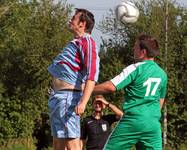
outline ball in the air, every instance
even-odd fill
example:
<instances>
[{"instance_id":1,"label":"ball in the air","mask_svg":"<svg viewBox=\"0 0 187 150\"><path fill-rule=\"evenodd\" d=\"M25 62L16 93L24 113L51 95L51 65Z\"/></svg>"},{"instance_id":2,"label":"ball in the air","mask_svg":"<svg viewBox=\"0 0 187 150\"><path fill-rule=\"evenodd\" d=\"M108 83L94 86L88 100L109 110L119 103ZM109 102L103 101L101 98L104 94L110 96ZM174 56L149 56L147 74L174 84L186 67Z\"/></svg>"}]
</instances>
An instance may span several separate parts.
<instances>
[{"instance_id":1,"label":"ball in the air","mask_svg":"<svg viewBox=\"0 0 187 150\"><path fill-rule=\"evenodd\" d=\"M138 19L139 15L139 11L137 7L136 7L134 3L127 1L122 1L117 5L116 9L116 13L115 11L117 19L117 20L123 23L135 23Z\"/></svg>"}]
</instances>

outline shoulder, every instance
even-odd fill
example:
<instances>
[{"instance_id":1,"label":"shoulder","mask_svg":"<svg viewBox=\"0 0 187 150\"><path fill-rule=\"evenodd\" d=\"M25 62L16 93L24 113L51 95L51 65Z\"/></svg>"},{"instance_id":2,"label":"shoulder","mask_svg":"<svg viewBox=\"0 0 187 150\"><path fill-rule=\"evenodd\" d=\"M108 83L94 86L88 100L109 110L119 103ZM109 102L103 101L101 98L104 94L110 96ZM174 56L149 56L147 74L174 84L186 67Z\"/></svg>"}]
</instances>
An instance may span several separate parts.
<instances>
[{"instance_id":1,"label":"shoulder","mask_svg":"<svg viewBox=\"0 0 187 150\"><path fill-rule=\"evenodd\" d=\"M83 123L87 123L93 120L93 117L92 116L88 116L83 119Z\"/></svg>"},{"instance_id":2,"label":"shoulder","mask_svg":"<svg viewBox=\"0 0 187 150\"><path fill-rule=\"evenodd\" d=\"M118 120L115 114L109 114L104 116L101 118L109 124L109 126L110 126L115 122L119 120L119 118Z\"/></svg>"},{"instance_id":3,"label":"shoulder","mask_svg":"<svg viewBox=\"0 0 187 150\"><path fill-rule=\"evenodd\" d=\"M167 79L167 74L163 68L161 68L161 66L155 62L154 62L157 67L158 67L160 72L165 79Z\"/></svg>"},{"instance_id":4,"label":"shoulder","mask_svg":"<svg viewBox=\"0 0 187 150\"><path fill-rule=\"evenodd\" d=\"M126 67L125 69L130 70L135 70L140 66L141 66L147 62L138 62L133 64L132 64Z\"/></svg>"},{"instance_id":5,"label":"shoulder","mask_svg":"<svg viewBox=\"0 0 187 150\"><path fill-rule=\"evenodd\" d=\"M79 39L82 45L95 45L96 44L94 40L91 36L92 35L86 35L84 36Z\"/></svg>"},{"instance_id":6,"label":"shoulder","mask_svg":"<svg viewBox=\"0 0 187 150\"><path fill-rule=\"evenodd\" d=\"M167 82L168 78L167 74L161 67L162 76L164 81Z\"/></svg>"},{"instance_id":7,"label":"shoulder","mask_svg":"<svg viewBox=\"0 0 187 150\"><path fill-rule=\"evenodd\" d=\"M107 114L109 115L105 115L101 118L104 120L111 120L111 118L116 118L116 115L114 114Z\"/></svg>"},{"instance_id":8,"label":"shoulder","mask_svg":"<svg viewBox=\"0 0 187 150\"><path fill-rule=\"evenodd\" d=\"M73 39L73 40L69 42L70 44L75 46L79 48L82 44L81 45L81 40L77 39Z\"/></svg>"},{"instance_id":9,"label":"shoulder","mask_svg":"<svg viewBox=\"0 0 187 150\"><path fill-rule=\"evenodd\" d=\"M123 69L122 74L123 76L127 76L131 74L140 68L140 65L141 67L144 63L145 65L145 62L137 62L139 63L135 63L128 66Z\"/></svg>"}]
</instances>

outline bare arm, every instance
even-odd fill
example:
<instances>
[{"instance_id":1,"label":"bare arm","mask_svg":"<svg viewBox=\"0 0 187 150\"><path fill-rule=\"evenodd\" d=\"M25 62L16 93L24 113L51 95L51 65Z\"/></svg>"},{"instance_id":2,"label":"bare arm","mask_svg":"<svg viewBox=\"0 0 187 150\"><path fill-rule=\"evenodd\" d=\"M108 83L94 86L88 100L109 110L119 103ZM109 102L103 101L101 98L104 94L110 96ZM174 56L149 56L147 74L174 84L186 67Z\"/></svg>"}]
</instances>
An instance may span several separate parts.
<instances>
[{"instance_id":1,"label":"bare arm","mask_svg":"<svg viewBox=\"0 0 187 150\"><path fill-rule=\"evenodd\" d=\"M110 103L108 103L108 108L109 108L115 113L117 118L121 118L123 115L123 111L122 111L116 106Z\"/></svg>"},{"instance_id":2,"label":"bare arm","mask_svg":"<svg viewBox=\"0 0 187 150\"><path fill-rule=\"evenodd\" d=\"M160 108L161 110L164 104L164 98L161 98L160 101Z\"/></svg>"},{"instance_id":3,"label":"bare arm","mask_svg":"<svg viewBox=\"0 0 187 150\"><path fill-rule=\"evenodd\" d=\"M113 104L112 104L109 102L104 98L98 98L97 100L102 102L104 106L103 107L103 108L107 107L111 109L116 115L117 118L121 118L123 115L123 111L118 108L118 107Z\"/></svg>"},{"instance_id":4,"label":"bare arm","mask_svg":"<svg viewBox=\"0 0 187 150\"><path fill-rule=\"evenodd\" d=\"M104 82L100 84L96 85L93 91L94 94L101 94L112 93L116 91L116 89L112 82L111 81L108 81Z\"/></svg>"},{"instance_id":5,"label":"bare arm","mask_svg":"<svg viewBox=\"0 0 187 150\"><path fill-rule=\"evenodd\" d=\"M76 114L81 115L83 112L84 114L85 107L86 109L86 104L87 104L91 95L95 85L95 81L89 80L87 80L85 84L85 86L83 92L83 96L81 98L80 102L75 108L75 110Z\"/></svg>"}]
</instances>

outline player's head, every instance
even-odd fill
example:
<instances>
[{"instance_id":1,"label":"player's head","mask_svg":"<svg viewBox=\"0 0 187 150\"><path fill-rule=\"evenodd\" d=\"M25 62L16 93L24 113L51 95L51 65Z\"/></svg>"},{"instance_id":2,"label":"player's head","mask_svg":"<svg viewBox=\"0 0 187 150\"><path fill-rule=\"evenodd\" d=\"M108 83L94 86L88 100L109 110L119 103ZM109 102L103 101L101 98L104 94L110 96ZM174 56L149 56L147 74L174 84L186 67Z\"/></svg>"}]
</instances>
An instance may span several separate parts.
<instances>
[{"instance_id":1,"label":"player's head","mask_svg":"<svg viewBox=\"0 0 187 150\"><path fill-rule=\"evenodd\" d=\"M75 31L76 30L82 30L86 33L92 34L90 33L92 32L95 22L94 15L89 11L85 9L82 9L76 8L75 13L71 20L70 21L70 25L69 25L71 30Z\"/></svg>"},{"instance_id":2,"label":"player's head","mask_svg":"<svg viewBox=\"0 0 187 150\"><path fill-rule=\"evenodd\" d=\"M154 37L144 34L142 34L138 36L135 43L134 48L134 57L135 61L144 60L146 58L153 58L159 55L160 54L159 51L159 47L158 42Z\"/></svg>"},{"instance_id":3,"label":"player's head","mask_svg":"<svg viewBox=\"0 0 187 150\"><path fill-rule=\"evenodd\" d=\"M101 95L97 95L95 96L94 97L92 103L93 107L96 112L101 112L105 107L105 106L102 101L102 99L103 99L105 98Z\"/></svg>"}]
</instances>

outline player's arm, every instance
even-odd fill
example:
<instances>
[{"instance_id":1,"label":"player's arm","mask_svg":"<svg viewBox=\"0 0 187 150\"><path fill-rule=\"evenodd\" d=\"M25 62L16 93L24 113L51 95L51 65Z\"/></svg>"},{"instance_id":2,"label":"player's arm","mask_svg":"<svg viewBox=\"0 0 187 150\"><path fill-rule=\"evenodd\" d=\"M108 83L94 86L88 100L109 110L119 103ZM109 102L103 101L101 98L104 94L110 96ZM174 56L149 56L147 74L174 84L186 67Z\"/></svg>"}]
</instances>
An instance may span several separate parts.
<instances>
[{"instance_id":1,"label":"player's arm","mask_svg":"<svg viewBox=\"0 0 187 150\"><path fill-rule=\"evenodd\" d=\"M104 82L100 84L96 85L93 91L94 94L101 94L112 93L116 91L116 87L114 85L111 81L108 81Z\"/></svg>"},{"instance_id":2,"label":"player's arm","mask_svg":"<svg viewBox=\"0 0 187 150\"><path fill-rule=\"evenodd\" d=\"M167 81L168 79L166 74L165 79L163 82L163 85L161 89L161 93L160 98L161 96L160 101L160 108L161 110L164 104L165 100L165 99L167 88Z\"/></svg>"},{"instance_id":3,"label":"player's arm","mask_svg":"<svg viewBox=\"0 0 187 150\"><path fill-rule=\"evenodd\" d=\"M106 108L107 107L116 114L117 119L120 119L123 115L123 111L121 111L118 107L113 104L109 102L104 98L98 98L97 100L102 102L103 104L103 108Z\"/></svg>"},{"instance_id":4,"label":"player's arm","mask_svg":"<svg viewBox=\"0 0 187 150\"><path fill-rule=\"evenodd\" d=\"M88 46L85 47L84 45L83 51L85 52L84 57L84 67L86 68L87 74L87 78L85 82L85 86L83 92L83 94L80 100L80 102L77 107L76 105L75 112L79 115L80 115L85 112L84 111L87 103L90 97L95 86L95 82L98 80L99 68L99 58L97 53L96 46L95 42L90 38L91 39L85 39L87 38L83 39L83 43Z\"/></svg>"},{"instance_id":5,"label":"player's arm","mask_svg":"<svg viewBox=\"0 0 187 150\"><path fill-rule=\"evenodd\" d=\"M164 104L164 98L161 98L160 101L160 108L161 110Z\"/></svg>"},{"instance_id":6,"label":"player's arm","mask_svg":"<svg viewBox=\"0 0 187 150\"><path fill-rule=\"evenodd\" d=\"M116 114L116 118L119 119L123 116L123 111L121 111L118 107L111 103L108 103L108 108L114 112Z\"/></svg>"},{"instance_id":7,"label":"player's arm","mask_svg":"<svg viewBox=\"0 0 187 150\"><path fill-rule=\"evenodd\" d=\"M120 74L116 76L112 79L109 81L107 81L98 85L95 86L97 87L95 87L93 92L95 93L93 94L101 94L112 93L116 91L117 90L123 89L125 87L132 82L135 78L137 74L136 68L137 70L137 65L135 64L131 64L133 65L130 65L123 69L123 70Z\"/></svg>"},{"instance_id":8,"label":"player's arm","mask_svg":"<svg viewBox=\"0 0 187 150\"><path fill-rule=\"evenodd\" d=\"M75 110L76 114L81 115L83 112L84 114L84 112L86 105L88 102L93 90L95 85L95 81L89 80L88 79L85 83L85 86L83 92L83 96L81 98L80 102L75 108Z\"/></svg>"}]
</instances>

